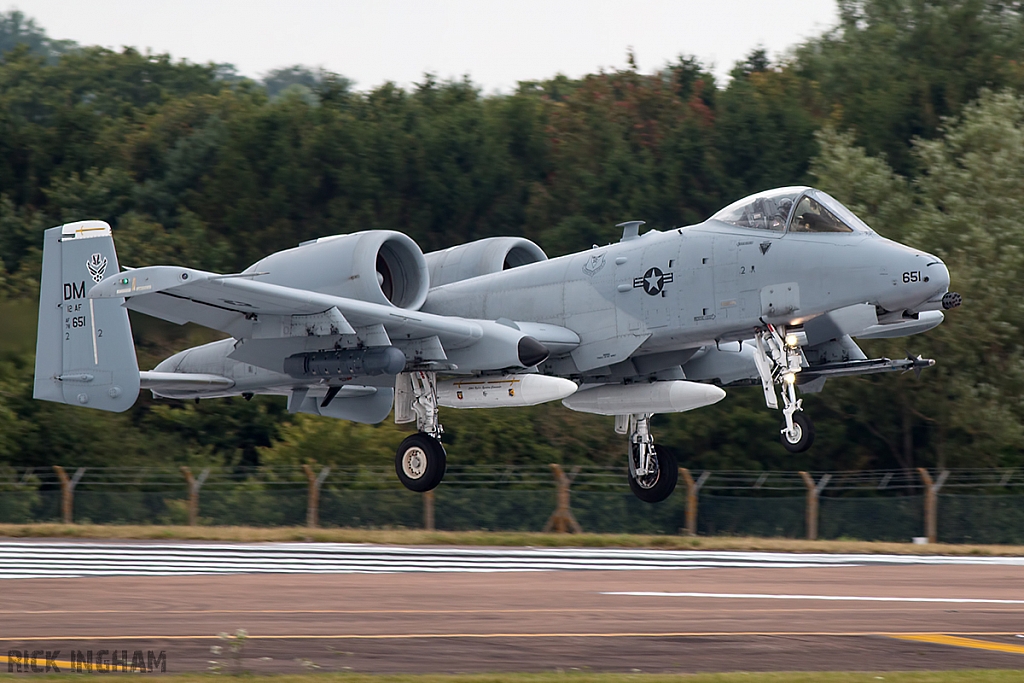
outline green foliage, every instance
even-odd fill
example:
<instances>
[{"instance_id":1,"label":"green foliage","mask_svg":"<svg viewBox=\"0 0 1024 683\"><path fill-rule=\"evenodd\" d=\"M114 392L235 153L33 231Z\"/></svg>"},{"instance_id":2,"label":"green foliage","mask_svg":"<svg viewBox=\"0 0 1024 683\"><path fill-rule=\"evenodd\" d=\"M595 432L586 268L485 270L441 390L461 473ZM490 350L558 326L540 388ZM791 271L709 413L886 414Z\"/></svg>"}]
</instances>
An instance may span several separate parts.
<instances>
[{"instance_id":1,"label":"green foliage","mask_svg":"<svg viewBox=\"0 0 1024 683\"><path fill-rule=\"evenodd\" d=\"M912 170L911 141L916 137L933 137L938 133L943 117L955 114L984 88L1022 87L1024 72L1020 67L1024 52L1021 5L1000 0L839 0L840 22L839 27L799 47L795 67L801 77L819 85L823 104L837 121L856 130L856 140L872 154L885 154L897 170L904 174Z\"/></svg>"},{"instance_id":2,"label":"green foliage","mask_svg":"<svg viewBox=\"0 0 1024 683\"><path fill-rule=\"evenodd\" d=\"M759 50L733 72L734 80L718 99L715 133L723 171L731 182L734 196L779 186L806 182L809 161L817 154L814 133L817 127L813 107L817 93L813 84L801 79L790 67L771 68L765 60L763 51Z\"/></svg>"},{"instance_id":3,"label":"green foliage","mask_svg":"<svg viewBox=\"0 0 1024 683\"><path fill-rule=\"evenodd\" d=\"M26 18L22 11L12 10L5 13L0 14L0 54L8 52L20 46L24 46L34 54L53 60L76 47L75 42L68 40L56 40L49 38L45 31L31 18Z\"/></svg>"}]
</instances>

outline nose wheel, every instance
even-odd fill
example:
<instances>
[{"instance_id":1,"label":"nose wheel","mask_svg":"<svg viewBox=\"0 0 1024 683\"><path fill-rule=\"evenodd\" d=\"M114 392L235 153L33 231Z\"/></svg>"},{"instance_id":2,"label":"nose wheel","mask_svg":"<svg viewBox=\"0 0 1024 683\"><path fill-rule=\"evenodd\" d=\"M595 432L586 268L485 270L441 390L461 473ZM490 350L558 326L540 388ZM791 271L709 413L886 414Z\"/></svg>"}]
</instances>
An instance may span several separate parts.
<instances>
[{"instance_id":1,"label":"nose wheel","mask_svg":"<svg viewBox=\"0 0 1024 683\"><path fill-rule=\"evenodd\" d=\"M791 453L799 453L808 450L813 443L815 435L813 424L810 418L802 412L792 413L792 427L788 426L785 420L781 424L781 444Z\"/></svg>"},{"instance_id":2,"label":"nose wheel","mask_svg":"<svg viewBox=\"0 0 1024 683\"><path fill-rule=\"evenodd\" d=\"M795 386L797 376L805 363L795 335L786 335L785 329L767 325L767 330L756 333L754 359L761 381L766 403L769 408L779 408L776 386L781 388L783 423L780 431L782 445L791 453L803 452L810 448L814 440L813 422L802 411L802 399L797 398Z\"/></svg>"}]
</instances>

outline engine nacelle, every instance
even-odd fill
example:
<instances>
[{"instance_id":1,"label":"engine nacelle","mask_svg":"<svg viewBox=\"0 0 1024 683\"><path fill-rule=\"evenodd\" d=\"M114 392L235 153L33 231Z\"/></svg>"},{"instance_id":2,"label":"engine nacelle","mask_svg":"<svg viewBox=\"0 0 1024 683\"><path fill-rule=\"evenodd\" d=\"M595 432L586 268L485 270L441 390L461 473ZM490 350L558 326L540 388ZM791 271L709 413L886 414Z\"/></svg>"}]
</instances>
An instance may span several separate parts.
<instances>
[{"instance_id":1,"label":"engine nacelle","mask_svg":"<svg viewBox=\"0 0 1024 683\"><path fill-rule=\"evenodd\" d=\"M425 300L429 289L429 279L426 261L420 248L410 237L395 231L376 230L343 235L324 237L303 243L297 247L269 255L247 268L245 272L266 272L259 281L407 309L418 310Z\"/></svg>"},{"instance_id":2,"label":"engine nacelle","mask_svg":"<svg viewBox=\"0 0 1024 683\"><path fill-rule=\"evenodd\" d=\"M546 260L547 256L539 246L527 239L516 237L491 237L424 255L429 271L430 287L435 287Z\"/></svg>"}]
</instances>

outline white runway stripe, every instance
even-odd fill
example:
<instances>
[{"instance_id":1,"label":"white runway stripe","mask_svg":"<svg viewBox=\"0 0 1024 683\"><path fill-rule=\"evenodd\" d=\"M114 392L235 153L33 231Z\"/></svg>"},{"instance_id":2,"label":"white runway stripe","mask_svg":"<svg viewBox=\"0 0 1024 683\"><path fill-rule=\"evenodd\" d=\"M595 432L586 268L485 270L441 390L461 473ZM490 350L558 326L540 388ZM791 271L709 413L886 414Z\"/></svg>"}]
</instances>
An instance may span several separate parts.
<instances>
[{"instance_id":1,"label":"white runway stripe","mask_svg":"<svg viewBox=\"0 0 1024 683\"><path fill-rule=\"evenodd\" d=\"M774 568L843 567L872 564L990 564L1024 566L1024 557L968 557L683 551L601 548L537 548L413 547L328 543L190 543L70 541L0 541L0 579L255 573L506 572L585 570L682 570L722 568Z\"/></svg>"},{"instance_id":2,"label":"white runway stripe","mask_svg":"<svg viewBox=\"0 0 1024 683\"><path fill-rule=\"evenodd\" d=\"M846 596L820 595L755 594L711 593L685 592L660 592L624 591L622 592L602 592L603 595L610 595L640 597L680 597L703 598L744 599L810 600L831 601L899 602L918 603L986 604L1019 604L1024 605L1024 600L1006 599L960 598L904 597Z\"/></svg>"}]
</instances>

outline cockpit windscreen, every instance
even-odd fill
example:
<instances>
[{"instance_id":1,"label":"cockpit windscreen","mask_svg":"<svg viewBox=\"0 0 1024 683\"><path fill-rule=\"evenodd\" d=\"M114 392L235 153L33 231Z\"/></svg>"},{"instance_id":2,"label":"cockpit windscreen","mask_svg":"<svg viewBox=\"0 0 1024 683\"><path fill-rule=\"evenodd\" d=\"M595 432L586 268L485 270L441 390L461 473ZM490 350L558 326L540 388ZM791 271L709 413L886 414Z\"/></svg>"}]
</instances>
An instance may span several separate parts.
<instances>
[{"instance_id":1,"label":"cockpit windscreen","mask_svg":"<svg viewBox=\"0 0 1024 683\"><path fill-rule=\"evenodd\" d=\"M808 233L835 233L872 232L868 226L841 203L822 191L805 187L785 187L752 195L733 203L716 213L712 218L740 227L781 232Z\"/></svg>"},{"instance_id":2,"label":"cockpit windscreen","mask_svg":"<svg viewBox=\"0 0 1024 683\"><path fill-rule=\"evenodd\" d=\"M716 213L712 218L741 227L782 232L786 229L794 202L804 192L805 188L780 188L750 196L733 203Z\"/></svg>"},{"instance_id":3,"label":"cockpit windscreen","mask_svg":"<svg viewBox=\"0 0 1024 683\"><path fill-rule=\"evenodd\" d=\"M851 228L853 232L863 232L872 233L873 231L869 226L844 205L837 200L821 190L813 189L808 191L808 195L816 199L829 209L847 226Z\"/></svg>"},{"instance_id":4,"label":"cockpit windscreen","mask_svg":"<svg viewBox=\"0 0 1024 683\"><path fill-rule=\"evenodd\" d=\"M835 233L852 232L851 228L842 221L819 201L808 193L799 199L790 226L790 232L813 232L817 233L828 232Z\"/></svg>"}]
</instances>

